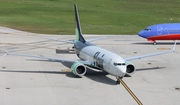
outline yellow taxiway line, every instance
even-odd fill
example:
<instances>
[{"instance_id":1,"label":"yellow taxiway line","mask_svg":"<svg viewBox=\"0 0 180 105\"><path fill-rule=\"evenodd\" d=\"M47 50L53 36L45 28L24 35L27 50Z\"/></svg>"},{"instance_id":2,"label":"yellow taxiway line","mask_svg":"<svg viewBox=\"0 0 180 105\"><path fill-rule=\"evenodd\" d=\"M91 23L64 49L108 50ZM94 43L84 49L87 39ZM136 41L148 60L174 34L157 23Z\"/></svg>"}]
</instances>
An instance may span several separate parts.
<instances>
[{"instance_id":1,"label":"yellow taxiway line","mask_svg":"<svg viewBox=\"0 0 180 105\"><path fill-rule=\"evenodd\" d=\"M130 89L125 83L122 79L123 78L119 78L119 80L121 83L130 94L135 100L139 105L143 105L141 102Z\"/></svg>"}]
</instances>

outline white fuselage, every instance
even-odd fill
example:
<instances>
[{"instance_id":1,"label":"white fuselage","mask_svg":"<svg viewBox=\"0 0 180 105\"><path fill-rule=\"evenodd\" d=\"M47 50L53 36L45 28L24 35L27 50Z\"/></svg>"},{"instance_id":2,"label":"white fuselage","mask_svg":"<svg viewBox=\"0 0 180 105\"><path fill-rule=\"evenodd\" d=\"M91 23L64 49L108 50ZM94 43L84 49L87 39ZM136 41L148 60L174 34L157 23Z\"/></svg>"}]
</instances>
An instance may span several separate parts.
<instances>
[{"instance_id":1,"label":"white fuselage","mask_svg":"<svg viewBox=\"0 0 180 105\"><path fill-rule=\"evenodd\" d=\"M126 67L124 59L118 55L114 53L97 46L87 46L83 48L82 48L79 53L79 58L86 61L90 61L92 62L91 66L104 70L106 72L107 72L112 75L118 77L123 77L126 73Z\"/></svg>"}]
</instances>

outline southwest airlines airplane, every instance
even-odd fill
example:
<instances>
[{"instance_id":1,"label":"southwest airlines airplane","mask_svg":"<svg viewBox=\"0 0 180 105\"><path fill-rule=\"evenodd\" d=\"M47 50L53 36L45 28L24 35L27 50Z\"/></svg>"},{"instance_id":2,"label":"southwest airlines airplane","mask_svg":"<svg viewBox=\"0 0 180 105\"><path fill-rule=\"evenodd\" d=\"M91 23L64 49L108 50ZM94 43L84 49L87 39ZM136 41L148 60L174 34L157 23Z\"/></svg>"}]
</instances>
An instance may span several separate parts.
<instances>
[{"instance_id":1,"label":"southwest airlines airplane","mask_svg":"<svg viewBox=\"0 0 180 105\"><path fill-rule=\"evenodd\" d=\"M97 46L90 43L90 42L98 39L98 38L90 40L85 40L82 34L78 12L77 6L78 5L74 4L75 11L76 29L76 39L72 41L60 40L58 41L61 41L71 43L74 45L74 49L76 54L80 59L81 60L75 60L63 58L57 58L51 57L39 56L23 54L19 54L11 53L6 50L7 53L4 55L8 55L23 56L37 58L44 59L55 62L70 62L72 63L71 70L73 74L80 77L86 74L87 68L88 67L98 69L108 73L111 75L115 76L117 79L116 84L119 84L119 78L123 78L126 74L130 75L134 73L136 70L133 64L132 65L129 61L143 58L148 57L164 54L173 52L175 48L176 42L175 43L171 50L150 54L139 56L132 57L128 58L123 58L120 56L112 52Z\"/></svg>"},{"instance_id":2,"label":"southwest airlines airplane","mask_svg":"<svg viewBox=\"0 0 180 105\"><path fill-rule=\"evenodd\" d=\"M150 26L149 26L145 29L139 32L138 35L141 37L145 38L149 41L151 41L155 44L156 44L156 40L180 40L180 23L169 23L165 24L157 24Z\"/></svg>"}]
</instances>

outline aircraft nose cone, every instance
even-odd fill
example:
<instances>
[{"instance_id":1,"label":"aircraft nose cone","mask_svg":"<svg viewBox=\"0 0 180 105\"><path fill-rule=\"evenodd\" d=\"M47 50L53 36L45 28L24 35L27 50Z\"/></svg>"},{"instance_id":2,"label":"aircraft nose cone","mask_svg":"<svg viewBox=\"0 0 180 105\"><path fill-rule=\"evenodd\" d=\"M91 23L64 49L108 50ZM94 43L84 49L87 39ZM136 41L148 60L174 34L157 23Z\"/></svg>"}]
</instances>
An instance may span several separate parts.
<instances>
[{"instance_id":1,"label":"aircraft nose cone","mask_svg":"<svg viewBox=\"0 0 180 105\"><path fill-rule=\"evenodd\" d=\"M138 35L141 37L145 38L143 30L139 32Z\"/></svg>"},{"instance_id":2,"label":"aircraft nose cone","mask_svg":"<svg viewBox=\"0 0 180 105\"><path fill-rule=\"evenodd\" d=\"M126 73L126 67L122 68L121 67L119 77L123 77Z\"/></svg>"}]
</instances>

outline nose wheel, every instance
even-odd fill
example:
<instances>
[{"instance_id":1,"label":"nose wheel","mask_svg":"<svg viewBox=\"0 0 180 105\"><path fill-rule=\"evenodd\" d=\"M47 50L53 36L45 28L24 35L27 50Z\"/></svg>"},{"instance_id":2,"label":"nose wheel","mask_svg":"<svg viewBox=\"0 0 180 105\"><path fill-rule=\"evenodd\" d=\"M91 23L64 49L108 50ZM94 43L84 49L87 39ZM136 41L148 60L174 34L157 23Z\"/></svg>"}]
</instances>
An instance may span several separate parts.
<instances>
[{"instance_id":1,"label":"nose wheel","mask_svg":"<svg viewBox=\"0 0 180 105\"><path fill-rule=\"evenodd\" d=\"M156 45L157 44L155 40L153 43L153 45Z\"/></svg>"},{"instance_id":2,"label":"nose wheel","mask_svg":"<svg viewBox=\"0 0 180 105\"><path fill-rule=\"evenodd\" d=\"M116 82L116 85L119 85L120 83L119 78Z\"/></svg>"},{"instance_id":3,"label":"nose wheel","mask_svg":"<svg viewBox=\"0 0 180 105\"><path fill-rule=\"evenodd\" d=\"M153 42L153 45L156 45L156 43L157 45L156 40L148 39L148 41Z\"/></svg>"},{"instance_id":4,"label":"nose wheel","mask_svg":"<svg viewBox=\"0 0 180 105\"><path fill-rule=\"evenodd\" d=\"M116 83L116 85L119 85L120 83L120 79L124 78L122 77L118 77Z\"/></svg>"}]
</instances>

